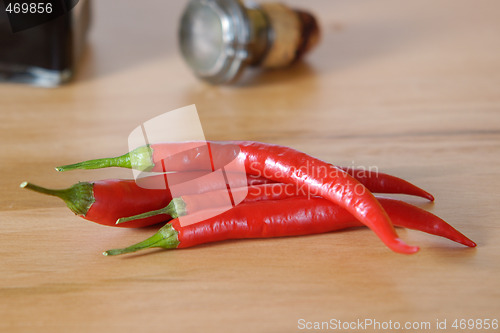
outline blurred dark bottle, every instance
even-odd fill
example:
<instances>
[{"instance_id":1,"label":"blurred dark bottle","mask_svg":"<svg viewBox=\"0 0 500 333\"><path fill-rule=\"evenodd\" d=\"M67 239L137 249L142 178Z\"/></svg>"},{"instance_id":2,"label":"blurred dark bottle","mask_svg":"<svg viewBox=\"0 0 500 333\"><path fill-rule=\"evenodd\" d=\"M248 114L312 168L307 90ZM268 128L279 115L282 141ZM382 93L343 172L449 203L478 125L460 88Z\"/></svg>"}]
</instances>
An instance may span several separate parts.
<instances>
[{"instance_id":1,"label":"blurred dark bottle","mask_svg":"<svg viewBox=\"0 0 500 333\"><path fill-rule=\"evenodd\" d=\"M7 2L4 2L5 6L0 3L0 82L14 82L30 84L46 87L54 87L69 81L74 74L76 65L85 45L87 32L89 28L91 12L89 0L80 0L73 8L57 18L24 30L14 32L6 10Z\"/></svg>"}]
</instances>

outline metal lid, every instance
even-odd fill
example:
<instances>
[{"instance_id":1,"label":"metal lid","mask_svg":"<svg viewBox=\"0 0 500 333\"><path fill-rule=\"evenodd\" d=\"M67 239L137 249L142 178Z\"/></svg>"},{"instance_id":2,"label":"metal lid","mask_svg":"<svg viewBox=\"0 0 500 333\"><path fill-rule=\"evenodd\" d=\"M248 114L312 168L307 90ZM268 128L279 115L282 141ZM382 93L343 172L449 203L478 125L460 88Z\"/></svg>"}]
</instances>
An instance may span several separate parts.
<instances>
[{"instance_id":1,"label":"metal lid","mask_svg":"<svg viewBox=\"0 0 500 333\"><path fill-rule=\"evenodd\" d=\"M242 4L236 0L191 0L185 10L180 23L179 39L181 51L185 59L197 76L213 84L217 84L229 82L237 77L243 69L248 56L247 46L250 38L249 20Z\"/></svg>"}]
</instances>

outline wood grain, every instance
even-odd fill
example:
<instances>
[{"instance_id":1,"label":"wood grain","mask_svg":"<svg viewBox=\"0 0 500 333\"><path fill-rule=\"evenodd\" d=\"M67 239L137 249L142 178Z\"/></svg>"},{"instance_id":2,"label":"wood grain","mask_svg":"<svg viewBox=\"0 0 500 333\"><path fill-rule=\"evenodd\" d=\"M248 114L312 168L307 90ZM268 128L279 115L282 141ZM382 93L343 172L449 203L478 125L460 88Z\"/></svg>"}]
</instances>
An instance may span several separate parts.
<instances>
[{"instance_id":1,"label":"wood grain","mask_svg":"<svg viewBox=\"0 0 500 333\"><path fill-rule=\"evenodd\" d=\"M301 63L287 71L249 71L237 86L211 87L194 78L178 53L176 37L178 19L185 2L95 1L94 26L76 80L67 86L50 90L18 85L0 84L0 249L2 273L0 277L0 331L5 332L291 332L298 331L298 320L315 321L371 319L379 321L430 322L434 332L436 320L447 320L449 332L454 319L500 318L500 225L500 174L500 82L499 3L493 0L395 1L284 1L316 12L323 28L321 45ZM436 195L435 205L408 197L409 201L433 211L478 243L477 249L467 249L440 238L400 229L401 238L421 246L421 252L411 257L392 253L367 229L304 237L226 242L177 251L146 251L142 254L111 258L100 255L103 250L127 245L153 234L156 229L128 230L101 227L73 216L60 201L17 188L24 179L50 187L65 187L77 181L131 176L130 171L115 169L57 174L53 168L57 165L126 152L128 133L139 124L159 114L190 104L196 104L208 140L244 139L286 144L342 166L371 166L412 181Z\"/></svg>"}]
</instances>

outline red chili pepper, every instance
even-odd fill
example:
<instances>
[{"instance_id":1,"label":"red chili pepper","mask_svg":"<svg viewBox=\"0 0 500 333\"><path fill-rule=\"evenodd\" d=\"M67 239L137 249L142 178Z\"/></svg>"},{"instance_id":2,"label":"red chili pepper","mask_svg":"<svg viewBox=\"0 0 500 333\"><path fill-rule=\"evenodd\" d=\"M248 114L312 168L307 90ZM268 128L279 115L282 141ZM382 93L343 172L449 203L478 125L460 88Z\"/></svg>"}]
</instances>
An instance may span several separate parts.
<instances>
[{"instance_id":1,"label":"red chili pepper","mask_svg":"<svg viewBox=\"0 0 500 333\"><path fill-rule=\"evenodd\" d=\"M61 198L74 213L90 221L109 226L116 226L116 219L126 214L138 214L148 209L153 210L163 207L172 199L169 191L146 189L138 186L134 180L126 180L111 179L92 182L80 182L66 189L48 189L26 182L22 183L20 187ZM129 224L119 225L123 227L134 228L147 226L166 221L164 216L154 216L146 219L139 219ZM156 200L151 200L152 196Z\"/></svg>"},{"instance_id":2,"label":"red chili pepper","mask_svg":"<svg viewBox=\"0 0 500 333\"><path fill-rule=\"evenodd\" d=\"M120 217L134 215L164 207L173 199L169 189L150 189L138 186L135 180L109 179L92 182L80 182L66 189L48 189L24 181L20 186L38 192L61 198L74 213L90 221L109 226L116 226L116 222ZM161 216L138 219L132 223L120 225L122 227L133 228L149 226L163 222L167 219ZM193 172L186 172L169 176L170 184L176 184L197 178L207 173ZM192 186L188 189L196 192L190 194L215 191L220 190L223 184L211 183L199 183L197 188ZM259 177L248 176L246 184L236 184L242 186L267 183L269 180ZM156 184L160 181L165 182L164 176L152 176L141 179L142 184L152 183Z\"/></svg>"},{"instance_id":3,"label":"red chili pepper","mask_svg":"<svg viewBox=\"0 0 500 333\"><path fill-rule=\"evenodd\" d=\"M163 214L175 218L203 210L229 205L228 190L224 189L209 192L183 195L173 199L167 206L157 210L143 213L133 216L119 218L116 223L119 224L156 215ZM245 196L243 201L239 204L265 200L279 200L294 197L310 197L309 193L303 188L297 188L294 184L272 183L249 186L246 188L236 188L231 190L232 197L240 197ZM359 173L354 172L355 175L363 178L368 185L380 191L387 191L381 193L388 193L387 188L396 189L396 185L402 184L404 186L407 185L398 178L387 175L382 176L381 179L388 179L390 182L385 182L379 185L372 181L372 177L376 177L376 173L374 172L368 174L359 172ZM418 190L413 194L421 196L426 192L412 185L404 188L406 194L411 191ZM394 193L390 190L389 193ZM373 189L367 188L371 191Z\"/></svg>"},{"instance_id":4,"label":"red chili pepper","mask_svg":"<svg viewBox=\"0 0 500 333\"><path fill-rule=\"evenodd\" d=\"M57 171L67 171L77 169L95 169L109 167L118 167L133 168L157 172L171 171L204 170L218 169L238 156L241 144L252 144L252 142L229 142L225 143L211 142L207 143L201 142L182 142L178 143L155 144L138 148L131 152L114 158L105 158L86 161L74 164L57 167ZM434 197L424 190L400 178L383 173L369 170L346 167L338 167L360 182L373 193L389 193L415 195L434 201ZM275 147L280 146L269 145ZM212 165L214 161L216 165Z\"/></svg>"},{"instance_id":5,"label":"red chili pepper","mask_svg":"<svg viewBox=\"0 0 500 333\"><path fill-rule=\"evenodd\" d=\"M374 231L381 240L391 249L396 252L410 254L418 251L418 247L408 245L399 238L387 214L372 194L359 182L344 171L330 164L293 149L281 146L254 142L209 143L205 146L197 147L191 142L186 143L160 143L142 147L115 159L101 159L105 166L120 166L131 167L135 164L140 170L159 171L182 171L206 169L207 162L213 165L219 163L224 166L224 162L235 158L244 164L247 173L267 178L278 182L295 184L298 188L305 187L308 192L322 197L345 208L360 221ZM70 169L78 167L93 168L92 163L86 162L78 165L57 168L59 170Z\"/></svg>"},{"instance_id":6,"label":"red chili pepper","mask_svg":"<svg viewBox=\"0 0 500 333\"><path fill-rule=\"evenodd\" d=\"M107 255L117 255L155 247L168 249L192 247L201 244L233 239L254 238L262 238L305 235L323 233L353 227L363 226L348 211L322 198L300 198L296 197L278 201L262 201L240 205L218 216L193 224L182 227L177 219L172 220L151 237L141 242L126 248L109 250L102 254ZM476 244L438 217L419 208L403 202L391 199L379 198L380 201L396 225L413 229L444 237L470 247L475 247Z\"/></svg>"}]
</instances>

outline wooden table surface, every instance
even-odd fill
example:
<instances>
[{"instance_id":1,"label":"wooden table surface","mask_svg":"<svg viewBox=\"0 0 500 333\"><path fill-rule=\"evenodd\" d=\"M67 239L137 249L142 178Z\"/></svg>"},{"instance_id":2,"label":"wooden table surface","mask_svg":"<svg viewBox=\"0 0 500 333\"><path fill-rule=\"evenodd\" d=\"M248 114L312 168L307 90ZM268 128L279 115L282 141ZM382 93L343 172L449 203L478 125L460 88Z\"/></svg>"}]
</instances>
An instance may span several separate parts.
<instances>
[{"instance_id":1,"label":"wooden table surface","mask_svg":"<svg viewBox=\"0 0 500 333\"><path fill-rule=\"evenodd\" d=\"M75 81L56 90L9 84L0 84L0 255L0 332L295 332L315 322L352 322L371 320L384 327L392 323L417 325L415 331L436 331L438 322L452 332L454 319L500 319L500 193L500 38L499 2L494 0L346 1L284 1L290 5L306 7L317 14L323 28L321 44L304 62L286 71L250 71L237 86L214 87L196 80L179 55L176 36L178 20L186 1L95 1L93 29ZM422 248L418 254L409 256L392 253L367 228L305 237L225 242L176 251L151 250L137 255L103 257L102 250L129 245L154 233L156 229L133 230L100 226L75 217L60 200L18 188L25 179L43 186L61 188L82 181L133 176L129 170L114 169L57 173L53 167L86 159L126 153L128 133L143 122L170 110L196 103L207 140L253 140L288 145L338 165L365 167L372 166L420 185L436 196L435 204L409 197L402 198L436 213L479 244L473 250L436 236L400 229L401 238ZM373 331L372 325L347 331Z\"/></svg>"}]
</instances>

